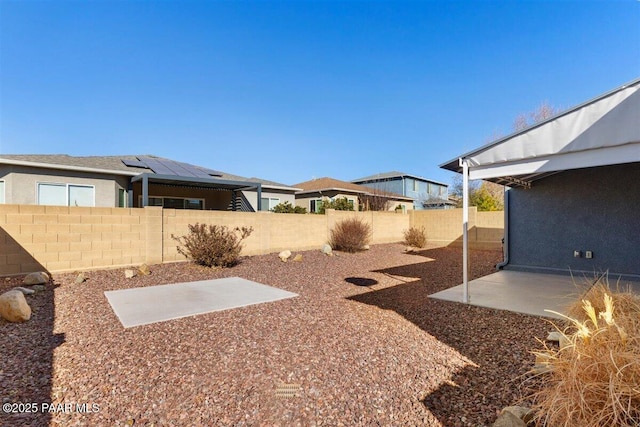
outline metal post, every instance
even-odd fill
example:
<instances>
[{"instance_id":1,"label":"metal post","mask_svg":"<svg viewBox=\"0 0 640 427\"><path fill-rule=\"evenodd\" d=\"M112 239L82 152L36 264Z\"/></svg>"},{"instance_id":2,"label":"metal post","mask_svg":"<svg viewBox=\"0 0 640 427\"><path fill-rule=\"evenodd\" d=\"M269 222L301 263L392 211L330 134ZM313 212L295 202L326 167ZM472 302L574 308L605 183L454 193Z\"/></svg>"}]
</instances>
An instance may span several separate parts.
<instances>
[{"instance_id":1,"label":"metal post","mask_svg":"<svg viewBox=\"0 0 640 427\"><path fill-rule=\"evenodd\" d=\"M463 170L463 303L469 303L468 272L468 220L469 198L468 189L469 183L469 175L468 164L466 160L461 159L459 160Z\"/></svg>"},{"instance_id":2,"label":"metal post","mask_svg":"<svg viewBox=\"0 0 640 427\"><path fill-rule=\"evenodd\" d=\"M147 174L143 174L142 187L142 207L145 207L149 205L149 199L148 184L149 186L148 180L148 176Z\"/></svg>"}]
</instances>

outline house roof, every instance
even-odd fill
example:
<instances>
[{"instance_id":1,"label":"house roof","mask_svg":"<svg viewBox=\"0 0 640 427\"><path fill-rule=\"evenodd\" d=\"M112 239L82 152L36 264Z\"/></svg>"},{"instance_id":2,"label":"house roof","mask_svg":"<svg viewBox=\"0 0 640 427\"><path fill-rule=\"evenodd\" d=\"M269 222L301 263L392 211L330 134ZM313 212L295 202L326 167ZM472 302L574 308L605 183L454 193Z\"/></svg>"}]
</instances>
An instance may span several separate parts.
<instances>
[{"instance_id":1,"label":"house roof","mask_svg":"<svg viewBox=\"0 0 640 427\"><path fill-rule=\"evenodd\" d=\"M353 180L350 182L355 183L371 182L382 181L397 178L402 178L406 177L426 182L429 182L445 186L449 185L441 182L415 175L397 171L391 171L389 172L380 173Z\"/></svg>"},{"instance_id":2,"label":"house roof","mask_svg":"<svg viewBox=\"0 0 640 427\"><path fill-rule=\"evenodd\" d=\"M532 182L563 170L636 162L640 162L640 78L632 82L561 113L542 122L464 154L439 166L459 173L462 169L462 160L469 166L469 179L483 179L514 186L530 186Z\"/></svg>"},{"instance_id":3,"label":"house roof","mask_svg":"<svg viewBox=\"0 0 640 427\"><path fill-rule=\"evenodd\" d=\"M349 193L365 195L378 195L387 197L391 199L404 200L408 200L413 201L413 198L408 197L384 191L376 191L369 187L356 184L327 177L324 177L300 183L293 185L303 190L296 193L296 195L300 194L314 193L326 191L337 191L345 193Z\"/></svg>"},{"instance_id":4,"label":"house roof","mask_svg":"<svg viewBox=\"0 0 640 427\"><path fill-rule=\"evenodd\" d=\"M258 178L248 178L199 166L151 155L94 156L71 156L64 154L32 154L26 155L0 154L0 163L68 170L131 176L135 176L145 173L203 178L208 177L214 178L220 181L231 181L240 182L245 181L258 182L265 188L293 191L299 190L284 184ZM155 163L159 163L158 167L164 170L153 170Z\"/></svg>"}]
</instances>

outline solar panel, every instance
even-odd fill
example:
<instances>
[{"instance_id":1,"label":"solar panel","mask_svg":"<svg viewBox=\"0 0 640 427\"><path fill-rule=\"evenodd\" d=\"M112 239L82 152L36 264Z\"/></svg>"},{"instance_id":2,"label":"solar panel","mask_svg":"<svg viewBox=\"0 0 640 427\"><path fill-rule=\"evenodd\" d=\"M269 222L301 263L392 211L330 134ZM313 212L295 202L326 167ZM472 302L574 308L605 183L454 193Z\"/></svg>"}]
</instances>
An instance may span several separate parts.
<instances>
[{"instance_id":1,"label":"solar panel","mask_svg":"<svg viewBox=\"0 0 640 427\"><path fill-rule=\"evenodd\" d=\"M206 169L186 163L165 159L155 158L144 156L138 158L140 162L157 174L166 175L203 178L209 178L212 176L222 176L222 174L214 170Z\"/></svg>"},{"instance_id":2,"label":"solar panel","mask_svg":"<svg viewBox=\"0 0 640 427\"><path fill-rule=\"evenodd\" d=\"M148 166L144 163L138 160L121 159L122 162L125 166L143 168L148 168Z\"/></svg>"}]
</instances>

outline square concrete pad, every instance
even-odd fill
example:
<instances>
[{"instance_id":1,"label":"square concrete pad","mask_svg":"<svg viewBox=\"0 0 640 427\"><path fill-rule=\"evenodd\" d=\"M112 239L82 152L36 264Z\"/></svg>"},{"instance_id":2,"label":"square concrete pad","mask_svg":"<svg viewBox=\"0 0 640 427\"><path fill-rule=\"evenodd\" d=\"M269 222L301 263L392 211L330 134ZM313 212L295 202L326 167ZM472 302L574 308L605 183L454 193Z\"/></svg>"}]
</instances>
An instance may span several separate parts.
<instances>
[{"instance_id":1,"label":"square concrete pad","mask_svg":"<svg viewBox=\"0 0 640 427\"><path fill-rule=\"evenodd\" d=\"M297 294L237 277L136 288L111 291L106 291L105 294L115 313L125 328L153 323L195 315L295 297Z\"/></svg>"}]
</instances>

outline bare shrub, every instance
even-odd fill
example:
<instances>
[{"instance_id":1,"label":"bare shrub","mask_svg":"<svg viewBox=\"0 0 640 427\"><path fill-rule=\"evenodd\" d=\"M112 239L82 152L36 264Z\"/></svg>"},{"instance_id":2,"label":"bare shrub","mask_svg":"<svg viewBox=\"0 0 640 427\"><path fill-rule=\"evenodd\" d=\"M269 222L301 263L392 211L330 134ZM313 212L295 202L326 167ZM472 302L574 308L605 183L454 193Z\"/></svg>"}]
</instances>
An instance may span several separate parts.
<instances>
[{"instance_id":1,"label":"bare shrub","mask_svg":"<svg viewBox=\"0 0 640 427\"><path fill-rule=\"evenodd\" d=\"M412 227L405 231L404 230L404 235L405 243L409 246L420 248L424 248L427 244L427 240L425 232L424 227L419 228L415 227Z\"/></svg>"},{"instance_id":2,"label":"bare shrub","mask_svg":"<svg viewBox=\"0 0 640 427\"><path fill-rule=\"evenodd\" d=\"M253 227L237 227L230 229L225 226L201 224L197 223L194 225L188 225L189 231L188 235L177 237L173 235L171 237L179 243L177 247L178 253L197 264L209 267L229 267L238 263L241 250L242 250L242 241L248 237L253 231Z\"/></svg>"},{"instance_id":3,"label":"bare shrub","mask_svg":"<svg viewBox=\"0 0 640 427\"><path fill-rule=\"evenodd\" d=\"M358 218L349 218L337 223L331 232L330 243L334 249L352 253L364 250L366 245L369 243L372 231L369 224Z\"/></svg>"},{"instance_id":4,"label":"bare shrub","mask_svg":"<svg viewBox=\"0 0 640 427\"><path fill-rule=\"evenodd\" d=\"M611 291L607 280L595 284L579 301L570 307L565 328L557 327L568 343L558 350L545 345L543 350L534 353L547 361L551 370L544 382L543 388L532 396L535 406L537 426L593 427L600 426L638 426L640 422L640 326L640 297L629 290L625 291Z\"/></svg>"}]
</instances>

